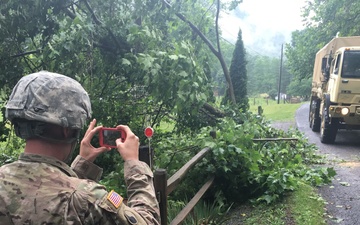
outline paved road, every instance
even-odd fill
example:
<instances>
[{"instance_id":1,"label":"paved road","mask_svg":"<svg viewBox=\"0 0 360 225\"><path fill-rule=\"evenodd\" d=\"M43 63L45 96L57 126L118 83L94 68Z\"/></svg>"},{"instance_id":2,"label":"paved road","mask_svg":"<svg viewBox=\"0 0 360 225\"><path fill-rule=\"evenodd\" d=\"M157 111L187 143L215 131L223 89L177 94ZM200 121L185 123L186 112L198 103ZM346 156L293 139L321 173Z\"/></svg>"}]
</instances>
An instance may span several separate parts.
<instances>
[{"instance_id":1,"label":"paved road","mask_svg":"<svg viewBox=\"0 0 360 225\"><path fill-rule=\"evenodd\" d=\"M319 188L320 195L324 198L327 203L326 207L327 211L327 220L329 225L360 225L360 131L339 131L334 144L330 145L322 144L320 141L320 134L312 132L309 126L308 120L309 104L305 103L296 111L296 124L299 130L303 132L308 138L309 142L318 145L320 153L326 155L328 159L328 166L332 166L336 170L337 174L331 184Z\"/></svg>"}]
</instances>

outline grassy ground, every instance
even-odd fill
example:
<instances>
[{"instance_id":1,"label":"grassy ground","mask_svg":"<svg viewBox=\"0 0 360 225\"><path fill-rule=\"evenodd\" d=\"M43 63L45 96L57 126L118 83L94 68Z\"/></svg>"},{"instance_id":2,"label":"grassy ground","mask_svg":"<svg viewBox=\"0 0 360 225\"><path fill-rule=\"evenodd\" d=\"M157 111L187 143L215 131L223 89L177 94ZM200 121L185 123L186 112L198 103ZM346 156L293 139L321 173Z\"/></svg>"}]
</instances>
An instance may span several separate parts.
<instances>
[{"instance_id":1,"label":"grassy ground","mask_svg":"<svg viewBox=\"0 0 360 225\"><path fill-rule=\"evenodd\" d=\"M324 209L325 205L324 201L317 193L316 189L303 183L300 183L299 188L287 196L283 201L270 205L260 205L253 208L248 206L239 207L237 218L242 217L241 224L247 225L251 225L255 224L260 225L325 225L326 223L323 216L325 213ZM263 115L271 121L294 122L295 113L299 106L304 103L291 104L280 102L280 104L273 100L256 99L250 102L251 104L250 110L256 114L259 106L263 107Z\"/></svg>"},{"instance_id":2,"label":"grassy ground","mask_svg":"<svg viewBox=\"0 0 360 225\"><path fill-rule=\"evenodd\" d=\"M268 119L272 121L291 122L295 121L294 120L294 116L296 111L303 103L304 102L293 104L285 103L282 101L279 102L279 105L276 100L262 99L256 98L258 99L249 99L250 107L250 111L257 114L258 112L258 108L260 105L263 111L263 115Z\"/></svg>"},{"instance_id":3,"label":"grassy ground","mask_svg":"<svg viewBox=\"0 0 360 225\"><path fill-rule=\"evenodd\" d=\"M303 183L300 183L298 190L291 193L281 201L275 204L267 205L265 204L253 206L249 205L245 205L237 208L234 212L237 212L232 216L236 217L235 222L230 222L231 225L239 224L248 225L282 225L325 225L326 223L324 219L324 208L325 204L323 199L317 195L316 190L312 187Z\"/></svg>"}]
</instances>

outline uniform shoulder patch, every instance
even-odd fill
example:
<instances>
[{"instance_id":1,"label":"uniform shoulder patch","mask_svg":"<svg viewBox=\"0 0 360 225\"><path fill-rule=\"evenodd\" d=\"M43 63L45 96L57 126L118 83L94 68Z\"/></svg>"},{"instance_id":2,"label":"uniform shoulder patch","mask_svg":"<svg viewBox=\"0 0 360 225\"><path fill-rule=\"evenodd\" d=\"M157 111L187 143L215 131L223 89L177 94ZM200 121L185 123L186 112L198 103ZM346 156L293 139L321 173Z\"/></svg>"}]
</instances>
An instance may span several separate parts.
<instances>
[{"instance_id":1,"label":"uniform shoulder patch","mask_svg":"<svg viewBox=\"0 0 360 225\"><path fill-rule=\"evenodd\" d=\"M120 196L122 195L120 195L113 190L108 194L107 199L109 201L117 208L120 206L123 201L123 198Z\"/></svg>"}]
</instances>

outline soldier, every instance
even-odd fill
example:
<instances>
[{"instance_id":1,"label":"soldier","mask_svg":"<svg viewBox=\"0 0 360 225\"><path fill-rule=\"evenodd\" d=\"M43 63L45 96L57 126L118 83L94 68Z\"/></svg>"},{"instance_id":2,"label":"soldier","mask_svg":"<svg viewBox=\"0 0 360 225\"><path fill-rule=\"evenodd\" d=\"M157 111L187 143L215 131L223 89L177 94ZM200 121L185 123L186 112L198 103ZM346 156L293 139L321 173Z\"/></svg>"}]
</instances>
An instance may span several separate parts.
<instances>
[{"instance_id":1,"label":"soldier","mask_svg":"<svg viewBox=\"0 0 360 225\"><path fill-rule=\"evenodd\" d=\"M128 197L127 205L123 201L123 197L113 191L108 192L105 187L97 183L103 171L93 163L97 156L111 149L104 147L95 148L89 142L102 126L95 127L96 119L91 122L80 144L80 152L69 168L66 163L70 158L78 140L80 131L91 116L91 109L90 100L87 93L79 83L69 77L59 74L43 71L22 77L14 88L6 107L6 116L13 124L17 135L26 140L25 149L17 161L0 167L0 225L13 224L97 224L105 225L112 224L159 224L159 209L153 185L153 175L147 164L138 160L139 138L126 126L120 124L117 128L126 132L126 138L123 143L120 138L116 140L117 150L124 160L124 174L127 187Z\"/></svg>"}]
</instances>

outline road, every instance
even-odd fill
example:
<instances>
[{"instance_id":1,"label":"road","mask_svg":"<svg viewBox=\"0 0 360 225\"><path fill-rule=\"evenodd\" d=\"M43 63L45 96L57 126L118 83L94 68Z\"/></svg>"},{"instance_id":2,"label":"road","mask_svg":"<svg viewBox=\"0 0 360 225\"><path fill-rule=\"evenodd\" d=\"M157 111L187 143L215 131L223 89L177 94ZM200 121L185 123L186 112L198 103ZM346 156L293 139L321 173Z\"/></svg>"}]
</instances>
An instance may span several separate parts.
<instances>
[{"instance_id":1,"label":"road","mask_svg":"<svg viewBox=\"0 0 360 225\"><path fill-rule=\"evenodd\" d=\"M296 127L308 137L309 142L317 145L319 149L320 154L326 155L328 167L334 167L337 174L331 184L323 186L318 188L320 195L324 198L327 203L326 207L327 215L326 214L327 224L334 225L360 225L360 131L345 131L339 130L336 139L335 144L322 144L320 141L320 134L311 131L308 121L309 103L304 103L296 112Z\"/></svg>"}]
</instances>

